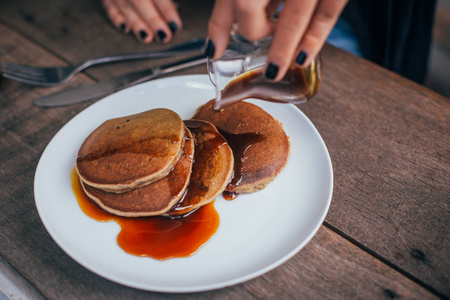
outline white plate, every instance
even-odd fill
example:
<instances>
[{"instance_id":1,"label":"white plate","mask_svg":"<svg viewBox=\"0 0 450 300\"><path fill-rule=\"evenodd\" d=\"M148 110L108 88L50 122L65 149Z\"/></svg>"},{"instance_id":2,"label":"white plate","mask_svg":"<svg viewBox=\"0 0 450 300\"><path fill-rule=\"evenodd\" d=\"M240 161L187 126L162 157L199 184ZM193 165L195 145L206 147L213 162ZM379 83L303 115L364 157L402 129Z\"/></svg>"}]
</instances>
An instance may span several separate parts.
<instances>
[{"instance_id":1,"label":"white plate","mask_svg":"<svg viewBox=\"0 0 450 300\"><path fill-rule=\"evenodd\" d=\"M324 220L330 204L332 194L333 178L331 161L325 145L315 127L299 109L292 105L283 105L260 101L250 101L264 109L282 123L291 143L291 154L288 164L278 177L263 190L252 194L240 195L234 201L226 201L220 195L214 203L220 217L220 225L215 235L193 256L162 261L127 254L117 245L116 238L121 228L115 222L101 223L90 218L82 212L71 189L70 172L75 163L77 152L85 138L105 120L161 107L172 109L184 119L191 118L197 107L214 97L214 91L206 74L166 78L149 82L122 91L105 98L89 107L77 115L58 132L46 148L37 167L34 186L36 206L43 223L57 244L71 257L89 270L112 281L135 288L163 292L190 292L210 290L237 284L256 277L278 266L296 254L314 235Z\"/></svg>"}]
</instances>

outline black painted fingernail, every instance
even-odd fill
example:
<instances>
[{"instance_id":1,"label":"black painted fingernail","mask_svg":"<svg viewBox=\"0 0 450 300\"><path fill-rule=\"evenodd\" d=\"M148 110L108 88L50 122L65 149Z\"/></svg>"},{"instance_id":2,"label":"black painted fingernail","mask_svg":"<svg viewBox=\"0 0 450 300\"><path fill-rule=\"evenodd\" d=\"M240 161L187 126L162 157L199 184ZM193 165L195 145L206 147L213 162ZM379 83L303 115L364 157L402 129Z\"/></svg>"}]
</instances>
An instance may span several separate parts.
<instances>
[{"instance_id":1,"label":"black painted fingernail","mask_svg":"<svg viewBox=\"0 0 450 300\"><path fill-rule=\"evenodd\" d=\"M168 25L172 33L175 33L178 29L178 27L176 23L172 21L173 22L169 22Z\"/></svg>"},{"instance_id":2,"label":"black painted fingernail","mask_svg":"<svg viewBox=\"0 0 450 300\"><path fill-rule=\"evenodd\" d=\"M303 64L305 61L307 57L307 53L306 52L302 50L298 55L296 59L296 63L299 65L303 65Z\"/></svg>"},{"instance_id":3,"label":"black painted fingernail","mask_svg":"<svg viewBox=\"0 0 450 300\"><path fill-rule=\"evenodd\" d=\"M125 32L126 30L126 25L123 23L121 23L119 27L122 32Z\"/></svg>"},{"instance_id":4,"label":"black painted fingernail","mask_svg":"<svg viewBox=\"0 0 450 300\"><path fill-rule=\"evenodd\" d=\"M139 34L140 38L143 40L145 40L148 35L146 32L147 31L141 30L140 29Z\"/></svg>"},{"instance_id":5,"label":"black painted fingernail","mask_svg":"<svg viewBox=\"0 0 450 300\"><path fill-rule=\"evenodd\" d=\"M214 56L215 50L215 46L213 41L212 40L208 40L207 46L205 50L205 53L206 57L211 58Z\"/></svg>"},{"instance_id":6,"label":"black painted fingernail","mask_svg":"<svg viewBox=\"0 0 450 300\"><path fill-rule=\"evenodd\" d=\"M161 30L159 30L158 29L157 34L159 41L161 41L161 42L165 40L167 36L165 32Z\"/></svg>"},{"instance_id":7,"label":"black painted fingernail","mask_svg":"<svg viewBox=\"0 0 450 300\"><path fill-rule=\"evenodd\" d=\"M271 62L268 66L265 73L265 77L268 79L273 80L277 75L279 68L277 65Z\"/></svg>"}]
</instances>

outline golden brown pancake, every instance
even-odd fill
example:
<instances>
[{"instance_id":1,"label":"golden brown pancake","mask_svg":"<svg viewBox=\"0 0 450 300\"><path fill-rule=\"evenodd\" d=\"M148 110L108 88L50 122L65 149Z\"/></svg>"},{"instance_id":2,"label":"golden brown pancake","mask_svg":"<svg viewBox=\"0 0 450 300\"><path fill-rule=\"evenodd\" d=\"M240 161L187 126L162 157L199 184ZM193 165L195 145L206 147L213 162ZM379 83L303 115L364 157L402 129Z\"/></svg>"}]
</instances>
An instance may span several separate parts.
<instances>
[{"instance_id":1,"label":"golden brown pancake","mask_svg":"<svg viewBox=\"0 0 450 300\"><path fill-rule=\"evenodd\" d=\"M214 100L212 100L200 107L199 107L192 118L195 119L205 120L213 123L227 140L235 155L235 164L234 177L225 190L240 193L250 193L264 188L280 173L287 163L289 157L290 149L289 141L283 129L281 124L265 111L257 106L247 102L243 101L237 103L218 111L213 110ZM240 147L243 153L243 157L237 157L239 150ZM247 141L247 148L238 146ZM237 178L236 174L242 175Z\"/></svg>"},{"instance_id":2,"label":"golden brown pancake","mask_svg":"<svg viewBox=\"0 0 450 300\"><path fill-rule=\"evenodd\" d=\"M116 192L124 192L156 181L167 175L177 162L181 155L185 137L184 125L177 113L167 109L154 109L139 114L108 120L91 133L80 147L76 163L77 171L82 181L88 185L105 191Z\"/></svg>"},{"instance_id":3,"label":"golden brown pancake","mask_svg":"<svg viewBox=\"0 0 450 300\"><path fill-rule=\"evenodd\" d=\"M200 207L213 201L218 195L222 193L229 182L232 175L234 161L232 152L226 141L212 124L206 121L194 120L186 120L185 124L191 132L195 140L195 154L193 167L189 185L183 198L167 214L171 216L177 216L184 215Z\"/></svg>"},{"instance_id":4,"label":"golden brown pancake","mask_svg":"<svg viewBox=\"0 0 450 300\"><path fill-rule=\"evenodd\" d=\"M83 188L88 197L94 201L105 210L113 214L126 217L132 217L153 216L163 214L173 207L182 197L188 185L191 173L194 156L194 140L188 129L186 129L186 140L183 153L173 170L166 176L159 180L142 187L123 193L112 193L97 189L81 182Z\"/></svg>"}]
</instances>

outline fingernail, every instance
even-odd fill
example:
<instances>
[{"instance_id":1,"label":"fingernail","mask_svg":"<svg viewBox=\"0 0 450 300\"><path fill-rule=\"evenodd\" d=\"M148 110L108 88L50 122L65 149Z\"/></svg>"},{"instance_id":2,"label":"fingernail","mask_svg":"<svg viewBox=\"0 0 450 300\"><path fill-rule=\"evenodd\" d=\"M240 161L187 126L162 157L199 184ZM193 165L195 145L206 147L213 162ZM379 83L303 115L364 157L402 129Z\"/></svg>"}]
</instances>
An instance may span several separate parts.
<instances>
[{"instance_id":1,"label":"fingernail","mask_svg":"<svg viewBox=\"0 0 450 300\"><path fill-rule=\"evenodd\" d=\"M299 65L303 65L303 64L305 61L307 57L307 53L306 52L302 50L298 55L296 59L296 63Z\"/></svg>"},{"instance_id":2,"label":"fingernail","mask_svg":"<svg viewBox=\"0 0 450 300\"><path fill-rule=\"evenodd\" d=\"M277 75L279 68L277 65L271 62L268 66L265 73L265 77L268 79L273 80Z\"/></svg>"},{"instance_id":3,"label":"fingernail","mask_svg":"<svg viewBox=\"0 0 450 300\"><path fill-rule=\"evenodd\" d=\"M213 41L212 40L208 40L207 46L205 50L205 53L206 57L211 58L214 56L215 50L215 46Z\"/></svg>"},{"instance_id":4,"label":"fingernail","mask_svg":"<svg viewBox=\"0 0 450 300\"><path fill-rule=\"evenodd\" d=\"M146 32L147 31L141 30L140 29L139 34L140 38L143 40L145 40L148 35Z\"/></svg>"},{"instance_id":5,"label":"fingernail","mask_svg":"<svg viewBox=\"0 0 450 300\"><path fill-rule=\"evenodd\" d=\"M167 36L165 32L161 30L159 30L158 29L157 34L159 41L161 41L161 42L165 40Z\"/></svg>"},{"instance_id":6,"label":"fingernail","mask_svg":"<svg viewBox=\"0 0 450 300\"><path fill-rule=\"evenodd\" d=\"M119 27L120 31L125 32L126 30L126 25L123 23L121 23Z\"/></svg>"},{"instance_id":7,"label":"fingernail","mask_svg":"<svg viewBox=\"0 0 450 300\"><path fill-rule=\"evenodd\" d=\"M176 23L172 21L168 23L168 25L172 33L175 33L178 29L178 27Z\"/></svg>"}]
</instances>

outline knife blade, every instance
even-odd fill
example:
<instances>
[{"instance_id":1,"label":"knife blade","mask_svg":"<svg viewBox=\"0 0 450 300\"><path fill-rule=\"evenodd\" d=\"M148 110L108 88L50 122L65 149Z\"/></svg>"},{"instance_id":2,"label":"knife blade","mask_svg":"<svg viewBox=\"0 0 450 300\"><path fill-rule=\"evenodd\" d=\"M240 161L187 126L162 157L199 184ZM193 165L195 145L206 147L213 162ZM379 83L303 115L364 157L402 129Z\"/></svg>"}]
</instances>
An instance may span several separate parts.
<instances>
[{"instance_id":1,"label":"knife blade","mask_svg":"<svg viewBox=\"0 0 450 300\"><path fill-rule=\"evenodd\" d=\"M162 75L183 69L193 67L201 64L206 63L206 57L202 54L158 67L117 76L92 84L85 86L78 87L73 89L59 92L36 99L32 102L39 107L58 107L76 104L106 96L122 89L150 80Z\"/></svg>"}]
</instances>

